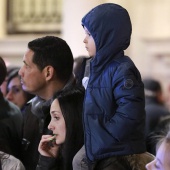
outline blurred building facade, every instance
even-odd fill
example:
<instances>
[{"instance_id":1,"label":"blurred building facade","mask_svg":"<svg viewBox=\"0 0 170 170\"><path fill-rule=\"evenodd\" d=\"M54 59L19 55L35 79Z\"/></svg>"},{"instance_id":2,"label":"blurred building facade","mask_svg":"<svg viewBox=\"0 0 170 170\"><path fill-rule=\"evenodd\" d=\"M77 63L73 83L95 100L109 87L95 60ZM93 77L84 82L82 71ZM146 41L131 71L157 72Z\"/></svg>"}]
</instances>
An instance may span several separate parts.
<instances>
[{"instance_id":1,"label":"blurred building facade","mask_svg":"<svg viewBox=\"0 0 170 170\"><path fill-rule=\"evenodd\" d=\"M20 65L22 64L22 57L27 47L27 43L31 40L35 38L47 35L54 35L59 36L67 41L71 48L75 57L82 55L87 55L83 42L84 34L81 24L81 19L90 9L99 4L109 2L120 4L127 9L131 17L133 30L131 41L131 45L125 53L131 57L139 69L143 77L153 77L163 82L163 86L166 92L170 83L170 9L170 0L136 0L138 1L130 0L95 0L91 1L83 0L26 0L0 0L0 54L5 60L7 64Z\"/></svg>"}]
</instances>

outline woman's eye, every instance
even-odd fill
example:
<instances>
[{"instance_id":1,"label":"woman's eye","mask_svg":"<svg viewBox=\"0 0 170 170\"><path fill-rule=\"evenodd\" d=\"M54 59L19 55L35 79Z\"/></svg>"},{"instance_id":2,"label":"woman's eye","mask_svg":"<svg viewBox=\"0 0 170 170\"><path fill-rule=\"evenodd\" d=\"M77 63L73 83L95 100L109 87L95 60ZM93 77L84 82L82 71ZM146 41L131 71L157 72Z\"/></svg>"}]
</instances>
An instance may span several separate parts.
<instances>
[{"instance_id":1,"label":"woman's eye","mask_svg":"<svg viewBox=\"0 0 170 170\"><path fill-rule=\"evenodd\" d=\"M59 117L55 116L54 119L59 120Z\"/></svg>"},{"instance_id":2,"label":"woman's eye","mask_svg":"<svg viewBox=\"0 0 170 170\"><path fill-rule=\"evenodd\" d=\"M8 93L10 91L14 94L16 94L20 92L22 87L20 86L14 86L10 89L8 89Z\"/></svg>"},{"instance_id":3,"label":"woman's eye","mask_svg":"<svg viewBox=\"0 0 170 170\"><path fill-rule=\"evenodd\" d=\"M14 93L17 93L21 90L19 88L15 88L13 89Z\"/></svg>"}]
</instances>

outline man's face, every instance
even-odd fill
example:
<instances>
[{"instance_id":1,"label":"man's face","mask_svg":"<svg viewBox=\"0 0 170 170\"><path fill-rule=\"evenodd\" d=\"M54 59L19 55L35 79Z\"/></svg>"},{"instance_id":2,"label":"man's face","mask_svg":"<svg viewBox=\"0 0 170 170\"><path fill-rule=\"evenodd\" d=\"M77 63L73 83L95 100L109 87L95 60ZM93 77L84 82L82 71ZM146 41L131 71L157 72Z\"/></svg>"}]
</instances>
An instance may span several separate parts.
<instances>
[{"instance_id":1,"label":"man's face","mask_svg":"<svg viewBox=\"0 0 170 170\"><path fill-rule=\"evenodd\" d=\"M33 94L37 95L41 95L43 92L46 86L46 82L44 72L40 70L39 69L36 64L35 65L32 61L34 53L32 50L28 49L25 54L23 58L23 66L20 68L19 73L19 74L21 78L21 82L23 90L24 90Z\"/></svg>"}]
</instances>

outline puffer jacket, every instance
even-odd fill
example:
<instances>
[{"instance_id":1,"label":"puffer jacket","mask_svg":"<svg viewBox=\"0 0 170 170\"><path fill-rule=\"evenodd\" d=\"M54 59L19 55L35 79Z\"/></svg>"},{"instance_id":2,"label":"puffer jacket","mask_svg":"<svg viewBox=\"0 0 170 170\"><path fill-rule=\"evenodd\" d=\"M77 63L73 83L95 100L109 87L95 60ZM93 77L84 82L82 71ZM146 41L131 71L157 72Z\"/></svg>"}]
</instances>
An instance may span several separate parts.
<instances>
[{"instance_id":1,"label":"puffer jacket","mask_svg":"<svg viewBox=\"0 0 170 170\"><path fill-rule=\"evenodd\" d=\"M83 118L85 135L85 140L86 154L90 161L98 160L113 156L120 155L136 154L145 152L146 150L144 137L145 115L144 87L142 82L140 73L130 58L124 55L124 50L130 45L131 29L131 22L128 13L125 9L118 5L110 3L106 3L96 7L83 17L82 21L82 25L86 27L94 39L96 46L96 54L90 62L90 75L88 85L86 91L84 103L84 114Z\"/></svg>"},{"instance_id":2,"label":"puffer jacket","mask_svg":"<svg viewBox=\"0 0 170 170\"><path fill-rule=\"evenodd\" d=\"M23 113L24 117L23 137L22 144L22 159L21 159L24 165L27 170L35 170L38 162L39 158L38 146L41 139L42 134L50 134L50 130L49 132L47 128L51 118L49 113L50 111L51 99L47 101L44 100L37 96L36 96L28 103Z\"/></svg>"}]
</instances>

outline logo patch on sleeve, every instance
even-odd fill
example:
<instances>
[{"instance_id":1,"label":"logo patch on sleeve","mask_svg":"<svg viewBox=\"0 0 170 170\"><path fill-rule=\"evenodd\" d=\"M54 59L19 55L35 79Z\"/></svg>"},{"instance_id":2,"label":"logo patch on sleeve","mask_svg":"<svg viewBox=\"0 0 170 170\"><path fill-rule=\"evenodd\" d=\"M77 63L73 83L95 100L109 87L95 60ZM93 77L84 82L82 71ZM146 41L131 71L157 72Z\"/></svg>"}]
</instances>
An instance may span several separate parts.
<instances>
[{"instance_id":1,"label":"logo patch on sleeve","mask_svg":"<svg viewBox=\"0 0 170 170\"><path fill-rule=\"evenodd\" d=\"M129 89L133 87L134 83L132 79L126 79L124 82L124 87L127 89Z\"/></svg>"}]
</instances>

